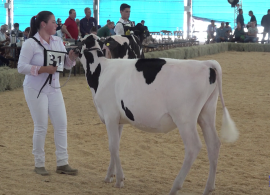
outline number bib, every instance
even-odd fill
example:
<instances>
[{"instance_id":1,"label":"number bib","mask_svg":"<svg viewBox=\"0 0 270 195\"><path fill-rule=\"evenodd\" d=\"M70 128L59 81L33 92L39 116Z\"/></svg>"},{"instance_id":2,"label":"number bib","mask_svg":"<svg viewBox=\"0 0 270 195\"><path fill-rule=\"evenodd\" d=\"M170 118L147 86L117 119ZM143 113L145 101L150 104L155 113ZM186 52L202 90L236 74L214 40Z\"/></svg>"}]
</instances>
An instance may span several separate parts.
<instances>
[{"instance_id":1,"label":"number bib","mask_svg":"<svg viewBox=\"0 0 270 195\"><path fill-rule=\"evenodd\" d=\"M65 61L66 57L66 52L62 52L50 50L46 50L45 54L47 55L43 57L47 58L45 59L45 63L44 66L50 66L48 65L57 66L57 72L63 72L64 68Z\"/></svg>"}]
</instances>

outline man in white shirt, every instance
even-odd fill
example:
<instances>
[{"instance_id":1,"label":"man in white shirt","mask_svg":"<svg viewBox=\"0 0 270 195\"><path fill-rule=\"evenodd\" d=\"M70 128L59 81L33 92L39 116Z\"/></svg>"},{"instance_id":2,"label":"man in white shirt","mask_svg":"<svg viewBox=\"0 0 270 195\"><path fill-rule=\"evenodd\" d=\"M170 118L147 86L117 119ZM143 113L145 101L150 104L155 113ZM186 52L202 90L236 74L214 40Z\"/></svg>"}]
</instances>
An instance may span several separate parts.
<instances>
[{"instance_id":1,"label":"man in white shirt","mask_svg":"<svg viewBox=\"0 0 270 195\"><path fill-rule=\"evenodd\" d=\"M116 25L114 30L117 36L118 35L125 35L126 33L124 29L124 26L131 27L133 27L133 25L130 20L129 22L130 12L130 8L131 6L127 4L121 4L120 9L121 17L119 21Z\"/></svg>"},{"instance_id":2,"label":"man in white shirt","mask_svg":"<svg viewBox=\"0 0 270 195\"><path fill-rule=\"evenodd\" d=\"M6 34L6 29L7 31L6 25L2 25L1 27L0 34L0 44L4 44L4 43L9 41L9 39L7 35Z\"/></svg>"}]
</instances>

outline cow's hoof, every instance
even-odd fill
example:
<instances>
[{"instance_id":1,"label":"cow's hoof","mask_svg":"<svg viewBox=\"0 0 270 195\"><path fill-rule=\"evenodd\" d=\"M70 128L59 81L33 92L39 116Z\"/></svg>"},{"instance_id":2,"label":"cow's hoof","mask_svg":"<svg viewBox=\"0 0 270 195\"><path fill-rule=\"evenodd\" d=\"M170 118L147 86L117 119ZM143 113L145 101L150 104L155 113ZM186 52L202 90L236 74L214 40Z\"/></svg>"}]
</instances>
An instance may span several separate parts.
<instances>
[{"instance_id":1,"label":"cow's hoof","mask_svg":"<svg viewBox=\"0 0 270 195\"><path fill-rule=\"evenodd\" d=\"M106 177L104 181L106 183L112 183L113 181L113 176L111 177Z\"/></svg>"},{"instance_id":2,"label":"cow's hoof","mask_svg":"<svg viewBox=\"0 0 270 195\"><path fill-rule=\"evenodd\" d=\"M115 185L116 188L120 188L124 187L124 182L122 181L120 182L116 182Z\"/></svg>"},{"instance_id":3,"label":"cow's hoof","mask_svg":"<svg viewBox=\"0 0 270 195\"><path fill-rule=\"evenodd\" d=\"M214 193L215 189L210 189L212 190L205 190L203 194L204 195L211 195L213 191Z\"/></svg>"}]
</instances>

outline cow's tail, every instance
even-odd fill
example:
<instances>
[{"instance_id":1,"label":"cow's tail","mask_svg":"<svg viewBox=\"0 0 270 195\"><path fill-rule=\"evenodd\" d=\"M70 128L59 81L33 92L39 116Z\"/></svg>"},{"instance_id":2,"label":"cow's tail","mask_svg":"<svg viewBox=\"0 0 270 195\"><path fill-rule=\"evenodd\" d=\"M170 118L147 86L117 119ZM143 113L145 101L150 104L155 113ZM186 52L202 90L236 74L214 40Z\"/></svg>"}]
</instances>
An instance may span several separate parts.
<instances>
[{"instance_id":1,"label":"cow's tail","mask_svg":"<svg viewBox=\"0 0 270 195\"><path fill-rule=\"evenodd\" d=\"M231 118L229 113L226 107L225 106L224 100L222 92L222 70L220 64L216 61L211 61L214 63L211 63L213 68L216 70L217 85L219 90L219 94L221 101L223 109L223 114L221 132L221 139L222 139L227 142L234 142L238 139L239 135L239 133L234 122Z\"/></svg>"}]
</instances>

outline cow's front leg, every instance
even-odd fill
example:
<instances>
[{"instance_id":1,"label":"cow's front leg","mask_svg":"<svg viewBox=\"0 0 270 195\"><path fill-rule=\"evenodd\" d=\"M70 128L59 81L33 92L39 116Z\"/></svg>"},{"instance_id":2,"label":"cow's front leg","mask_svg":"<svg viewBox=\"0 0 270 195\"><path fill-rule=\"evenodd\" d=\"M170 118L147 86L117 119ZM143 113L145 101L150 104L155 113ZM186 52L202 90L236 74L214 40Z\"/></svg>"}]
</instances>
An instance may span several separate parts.
<instances>
[{"instance_id":1,"label":"cow's front leg","mask_svg":"<svg viewBox=\"0 0 270 195\"><path fill-rule=\"evenodd\" d=\"M116 182L115 187L116 187L120 188L124 186L124 176L123 171L121 165L119 154L119 150L120 140L122 129L122 125L120 125L119 126L118 121L105 121L106 126L108 135L109 143L109 148L111 156L111 159L107 174L106 179L105 177L105 182L111 182L114 174L114 169L116 169Z\"/></svg>"},{"instance_id":2,"label":"cow's front leg","mask_svg":"<svg viewBox=\"0 0 270 195\"><path fill-rule=\"evenodd\" d=\"M105 178L105 183L109 183L113 182L113 178L115 175L115 162L113 156L111 155L110 163L108 169L107 174ZM121 135L123 127L123 125L119 125L119 143L120 141Z\"/></svg>"}]
</instances>

